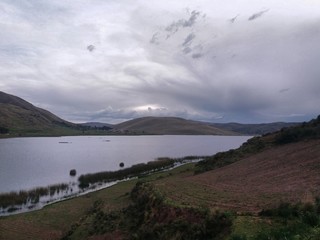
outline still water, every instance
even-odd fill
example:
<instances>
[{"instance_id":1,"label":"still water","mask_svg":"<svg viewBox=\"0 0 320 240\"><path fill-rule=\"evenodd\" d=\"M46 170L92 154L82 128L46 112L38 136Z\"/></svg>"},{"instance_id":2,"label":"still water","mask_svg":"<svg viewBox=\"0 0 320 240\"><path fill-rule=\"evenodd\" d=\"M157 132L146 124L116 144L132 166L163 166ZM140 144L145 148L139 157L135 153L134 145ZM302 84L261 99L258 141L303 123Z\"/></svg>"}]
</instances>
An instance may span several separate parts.
<instances>
[{"instance_id":1,"label":"still water","mask_svg":"<svg viewBox=\"0 0 320 240\"><path fill-rule=\"evenodd\" d=\"M60 183L65 183L76 182L78 177L82 174L104 171L111 171L119 169L119 163L123 162L126 167L139 163L145 163L153 160L159 157L182 157L192 155L212 155L218 152L227 150L238 147L250 137L246 136L182 136L167 135L163 136L83 136L61 137L16 138L8 139L0 139L0 192L18 191L23 189L26 190L40 186L45 186ZM77 173L77 177L70 177L68 172L72 169L76 169Z\"/></svg>"}]
</instances>

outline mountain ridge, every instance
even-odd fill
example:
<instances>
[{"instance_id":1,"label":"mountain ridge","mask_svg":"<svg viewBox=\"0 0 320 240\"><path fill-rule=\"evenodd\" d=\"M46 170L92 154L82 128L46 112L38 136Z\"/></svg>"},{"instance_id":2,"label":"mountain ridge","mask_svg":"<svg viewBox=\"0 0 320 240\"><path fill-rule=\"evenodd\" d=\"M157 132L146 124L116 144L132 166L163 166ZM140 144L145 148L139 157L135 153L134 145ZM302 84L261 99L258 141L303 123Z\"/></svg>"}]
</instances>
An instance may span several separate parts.
<instances>
[{"instance_id":1,"label":"mountain ridge","mask_svg":"<svg viewBox=\"0 0 320 240\"><path fill-rule=\"evenodd\" d=\"M177 117L153 117L153 116L138 118L127 121L117 124L112 124L96 122L92 122L80 124L69 122L44 109L37 107L21 98L10 94L5 93L0 91L0 133L2 134L10 132L10 134L27 136L48 135L68 135L91 134L138 135L150 134L157 135L259 135L279 130L283 127L288 127L296 125L298 123L278 123L256 124L224 123L217 123L203 122L192 120L188 120Z\"/></svg>"}]
</instances>

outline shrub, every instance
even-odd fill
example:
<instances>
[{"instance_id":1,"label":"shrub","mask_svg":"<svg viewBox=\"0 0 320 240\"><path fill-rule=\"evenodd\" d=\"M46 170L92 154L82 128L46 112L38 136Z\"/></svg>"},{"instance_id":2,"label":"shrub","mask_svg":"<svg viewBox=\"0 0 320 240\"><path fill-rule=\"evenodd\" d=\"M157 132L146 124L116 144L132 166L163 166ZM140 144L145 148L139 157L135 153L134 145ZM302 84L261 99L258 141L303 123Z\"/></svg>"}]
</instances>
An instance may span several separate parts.
<instances>
[{"instance_id":1,"label":"shrub","mask_svg":"<svg viewBox=\"0 0 320 240\"><path fill-rule=\"evenodd\" d=\"M247 240L247 239L246 235L242 235L234 234L236 235L232 235L230 238L230 240Z\"/></svg>"}]
</instances>

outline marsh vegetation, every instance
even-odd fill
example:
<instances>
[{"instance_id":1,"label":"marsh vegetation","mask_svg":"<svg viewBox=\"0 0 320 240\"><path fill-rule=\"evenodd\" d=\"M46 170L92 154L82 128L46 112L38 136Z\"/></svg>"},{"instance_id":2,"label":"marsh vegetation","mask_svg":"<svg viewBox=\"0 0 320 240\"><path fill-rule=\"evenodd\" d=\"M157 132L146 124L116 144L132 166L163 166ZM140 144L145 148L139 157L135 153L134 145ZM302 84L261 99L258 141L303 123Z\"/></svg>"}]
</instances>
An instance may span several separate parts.
<instances>
[{"instance_id":1,"label":"marsh vegetation","mask_svg":"<svg viewBox=\"0 0 320 240\"><path fill-rule=\"evenodd\" d=\"M26 191L22 190L18 192L16 192L4 193L0 194L0 210L1 208L5 209L9 207L9 212L10 210L12 211L22 205L27 205L31 206L38 203L41 197L50 196L52 196L61 192L69 189L69 185L67 184L62 183L60 184L51 185L47 187L40 187L36 188Z\"/></svg>"}]
</instances>

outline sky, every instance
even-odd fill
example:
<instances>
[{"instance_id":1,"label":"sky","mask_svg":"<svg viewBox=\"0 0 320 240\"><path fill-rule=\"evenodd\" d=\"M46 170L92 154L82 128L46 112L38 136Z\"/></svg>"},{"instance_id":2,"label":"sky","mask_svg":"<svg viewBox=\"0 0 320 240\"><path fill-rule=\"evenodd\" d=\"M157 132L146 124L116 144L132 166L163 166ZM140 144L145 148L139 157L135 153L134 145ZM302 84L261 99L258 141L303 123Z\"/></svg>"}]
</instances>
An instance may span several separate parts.
<instances>
[{"instance_id":1,"label":"sky","mask_svg":"<svg viewBox=\"0 0 320 240\"><path fill-rule=\"evenodd\" d=\"M39 107L47 109L62 118L76 123L93 121L116 123L143 116L172 116L201 121L255 123L285 121L307 121L319 115L320 91L320 0L172 0L168 1L140 0L0 0L0 90L20 97Z\"/></svg>"}]
</instances>

